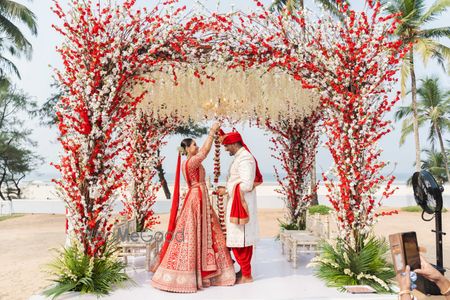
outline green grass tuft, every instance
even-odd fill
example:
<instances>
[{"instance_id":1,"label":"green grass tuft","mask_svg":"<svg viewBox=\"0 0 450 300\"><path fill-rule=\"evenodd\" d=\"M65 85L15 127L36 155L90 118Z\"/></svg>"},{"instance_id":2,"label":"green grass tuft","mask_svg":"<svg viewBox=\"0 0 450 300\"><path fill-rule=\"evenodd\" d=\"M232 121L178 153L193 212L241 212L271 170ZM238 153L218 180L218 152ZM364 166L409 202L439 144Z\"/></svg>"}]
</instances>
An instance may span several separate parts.
<instances>
[{"instance_id":1,"label":"green grass tuft","mask_svg":"<svg viewBox=\"0 0 450 300\"><path fill-rule=\"evenodd\" d=\"M416 212L420 213L422 212L422 208L420 206L416 205L417 206L409 206L403 207L399 210L406 212ZM446 213L448 209L444 208L442 209L442 213Z\"/></svg>"},{"instance_id":2,"label":"green grass tuft","mask_svg":"<svg viewBox=\"0 0 450 300\"><path fill-rule=\"evenodd\" d=\"M310 206L308 209L309 214L313 214L328 215L332 209L332 208L329 207L324 205L313 205L315 206Z\"/></svg>"},{"instance_id":3,"label":"green grass tuft","mask_svg":"<svg viewBox=\"0 0 450 300\"><path fill-rule=\"evenodd\" d=\"M24 214L14 214L10 215L0 216L0 221L4 221L10 219L16 218L24 216Z\"/></svg>"}]
</instances>

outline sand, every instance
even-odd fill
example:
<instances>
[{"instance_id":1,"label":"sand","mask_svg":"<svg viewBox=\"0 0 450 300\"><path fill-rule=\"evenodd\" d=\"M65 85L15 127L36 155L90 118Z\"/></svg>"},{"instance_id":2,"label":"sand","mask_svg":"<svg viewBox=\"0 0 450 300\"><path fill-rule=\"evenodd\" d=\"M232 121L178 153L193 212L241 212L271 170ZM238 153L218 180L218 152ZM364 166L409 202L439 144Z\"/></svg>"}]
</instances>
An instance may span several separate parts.
<instances>
[{"instance_id":1,"label":"sand","mask_svg":"<svg viewBox=\"0 0 450 300\"><path fill-rule=\"evenodd\" d=\"M65 220L63 215L32 214L0 221L0 300L28 299L32 294L38 293L50 284L47 273L43 272L47 264L53 260L54 252L48 250L59 247L64 244L65 238L64 230ZM427 258L434 260L434 236L431 232L435 222L422 222L419 213L408 213L402 212L398 215L383 218L374 230L378 236L386 236L390 233L413 230L417 232L419 243L428 249ZM259 209L260 233L262 238L275 237L278 233L278 225L277 218L283 218L283 211L279 209ZM450 267L450 242L447 235L444 239L444 266ZM443 217L444 231L450 232L450 213L445 213ZM164 230L168 220L168 215L164 213L161 217L161 223L154 230Z\"/></svg>"}]
</instances>

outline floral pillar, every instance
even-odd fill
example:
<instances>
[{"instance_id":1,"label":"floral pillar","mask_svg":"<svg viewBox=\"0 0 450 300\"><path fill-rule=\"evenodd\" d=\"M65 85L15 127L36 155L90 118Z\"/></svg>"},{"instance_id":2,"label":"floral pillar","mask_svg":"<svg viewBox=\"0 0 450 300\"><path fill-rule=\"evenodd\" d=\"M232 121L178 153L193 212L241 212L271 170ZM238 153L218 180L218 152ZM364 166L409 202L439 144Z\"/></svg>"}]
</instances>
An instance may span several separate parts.
<instances>
[{"instance_id":1,"label":"floral pillar","mask_svg":"<svg viewBox=\"0 0 450 300\"><path fill-rule=\"evenodd\" d=\"M317 123L319 119L319 113L314 113L309 116L292 119L285 119L282 115L277 119L266 119L264 128L275 136L271 138L272 145L273 157L278 160L285 175L281 176L278 169L274 167L277 180L280 186L277 192L284 196L286 200L286 206L288 210L288 225L294 225L299 229L304 230L306 225L306 210L312 199L314 191L309 191L311 178L309 178L317 147L318 141Z\"/></svg>"},{"instance_id":2,"label":"floral pillar","mask_svg":"<svg viewBox=\"0 0 450 300\"><path fill-rule=\"evenodd\" d=\"M124 185L125 164L121 158L125 155L126 139L125 129L127 119L134 111L147 92L132 94L136 84L154 82L150 77L144 75L160 69L163 64L173 65L177 62L187 60L191 55L189 50L195 45L194 30L180 27L180 14L184 8L164 12L156 7L150 11L146 9L134 9L135 1L129 0L120 4L102 6L100 2L70 0L68 12L62 9L58 1L54 1L53 11L60 18L62 25L53 27L63 36L63 43L57 50L61 56L64 68L55 72L58 80L65 92L57 104L59 138L63 151L60 157L60 162L54 166L61 172L61 179L54 180L60 188L61 198L65 201L68 211L68 217L73 229L72 236L81 246L84 253L92 257L102 256L112 226L110 220L114 198Z\"/></svg>"}]
</instances>

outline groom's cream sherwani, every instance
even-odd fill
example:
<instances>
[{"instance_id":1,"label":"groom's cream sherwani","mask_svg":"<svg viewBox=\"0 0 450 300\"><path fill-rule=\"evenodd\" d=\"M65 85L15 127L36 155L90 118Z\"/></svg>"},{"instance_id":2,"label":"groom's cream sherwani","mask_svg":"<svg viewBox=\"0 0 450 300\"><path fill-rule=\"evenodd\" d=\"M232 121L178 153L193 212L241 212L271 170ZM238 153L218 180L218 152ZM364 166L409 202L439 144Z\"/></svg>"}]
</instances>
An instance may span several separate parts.
<instances>
[{"instance_id":1,"label":"groom's cream sherwani","mask_svg":"<svg viewBox=\"0 0 450 300\"><path fill-rule=\"evenodd\" d=\"M255 178L256 168L256 163L254 158L243 146L235 155L229 170L229 174L227 182L227 190L229 194L226 213L226 231L227 229L226 241L227 247L237 248L255 245L259 238L259 229L257 217L257 211L256 192L253 186ZM249 220L247 224L241 225L235 224L230 222L230 214L232 205L233 193L235 185L240 183L240 188L244 195L244 198L248 206Z\"/></svg>"}]
</instances>

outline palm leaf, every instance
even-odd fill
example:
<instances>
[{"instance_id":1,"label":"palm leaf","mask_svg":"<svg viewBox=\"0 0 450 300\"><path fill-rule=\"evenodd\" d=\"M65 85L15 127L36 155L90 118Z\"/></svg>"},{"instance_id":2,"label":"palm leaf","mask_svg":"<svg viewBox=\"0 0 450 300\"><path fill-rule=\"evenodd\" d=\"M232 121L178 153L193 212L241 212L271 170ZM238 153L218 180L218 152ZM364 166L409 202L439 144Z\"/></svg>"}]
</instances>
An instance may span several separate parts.
<instances>
[{"instance_id":1,"label":"palm leaf","mask_svg":"<svg viewBox=\"0 0 450 300\"><path fill-rule=\"evenodd\" d=\"M447 10L450 6L450 0L438 0L433 3L433 5L421 16L420 20L421 24L424 24L429 22L435 20L435 17L441 14Z\"/></svg>"},{"instance_id":2,"label":"palm leaf","mask_svg":"<svg viewBox=\"0 0 450 300\"><path fill-rule=\"evenodd\" d=\"M31 44L22 33L18 27L8 19L4 16L0 14L0 27L5 35L9 38L20 51L18 54L22 52L26 54L29 59L31 52L32 48Z\"/></svg>"},{"instance_id":3,"label":"palm leaf","mask_svg":"<svg viewBox=\"0 0 450 300\"><path fill-rule=\"evenodd\" d=\"M401 96L404 97L405 97L407 88L408 79L410 76L411 69L411 65L409 59L409 55L407 55L403 58L400 72L401 90Z\"/></svg>"},{"instance_id":4,"label":"palm leaf","mask_svg":"<svg viewBox=\"0 0 450 300\"><path fill-rule=\"evenodd\" d=\"M7 0L0 0L0 14L11 20L16 21L20 21L26 25L33 35L37 35L37 19L34 13L25 6L15 1Z\"/></svg>"}]
</instances>

